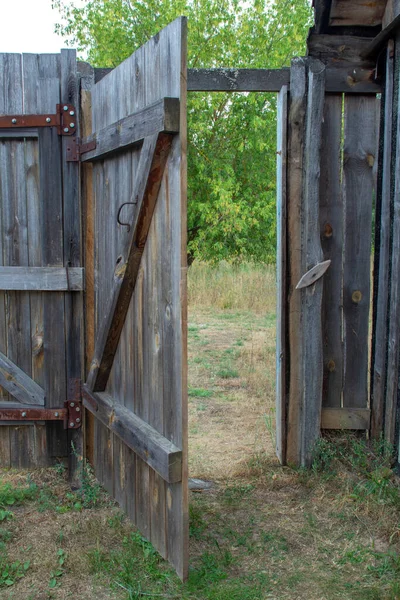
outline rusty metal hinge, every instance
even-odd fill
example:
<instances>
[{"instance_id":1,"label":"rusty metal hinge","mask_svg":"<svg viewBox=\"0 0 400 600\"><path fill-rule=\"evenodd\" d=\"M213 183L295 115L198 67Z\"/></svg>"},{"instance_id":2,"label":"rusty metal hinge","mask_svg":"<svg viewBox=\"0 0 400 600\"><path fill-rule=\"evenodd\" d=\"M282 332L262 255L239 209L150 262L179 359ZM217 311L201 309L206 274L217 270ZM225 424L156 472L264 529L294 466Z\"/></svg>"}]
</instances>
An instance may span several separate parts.
<instances>
[{"instance_id":1,"label":"rusty metal hinge","mask_svg":"<svg viewBox=\"0 0 400 600\"><path fill-rule=\"evenodd\" d=\"M8 408L4 402L0 407L0 421L63 421L64 429L77 429L81 427L82 423L81 379L71 379L69 382L68 399L64 404L64 408L51 408L26 406L18 407L13 406Z\"/></svg>"},{"instance_id":2,"label":"rusty metal hinge","mask_svg":"<svg viewBox=\"0 0 400 600\"><path fill-rule=\"evenodd\" d=\"M69 141L66 147L66 162L80 162L80 156L85 153L95 149L97 144L95 139L84 144L80 144L80 139L73 136Z\"/></svg>"},{"instance_id":3,"label":"rusty metal hinge","mask_svg":"<svg viewBox=\"0 0 400 600\"><path fill-rule=\"evenodd\" d=\"M59 135L64 136L72 136L76 134L77 123L76 112L74 105L66 103L56 105L56 113L52 114L48 113L44 114L22 115L12 115L0 116L0 129L36 128L49 127L56 127Z\"/></svg>"}]
</instances>

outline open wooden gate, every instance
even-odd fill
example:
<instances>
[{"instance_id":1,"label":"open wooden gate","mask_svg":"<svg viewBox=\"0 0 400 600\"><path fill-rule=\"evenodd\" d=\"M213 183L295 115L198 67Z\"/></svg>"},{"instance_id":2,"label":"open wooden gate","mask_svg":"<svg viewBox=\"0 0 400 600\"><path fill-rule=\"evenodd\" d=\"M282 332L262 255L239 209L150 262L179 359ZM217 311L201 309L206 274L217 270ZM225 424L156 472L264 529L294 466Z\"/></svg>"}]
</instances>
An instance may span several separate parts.
<instances>
[{"instance_id":1,"label":"open wooden gate","mask_svg":"<svg viewBox=\"0 0 400 600\"><path fill-rule=\"evenodd\" d=\"M180 17L91 88L92 135L83 140L80 147L81 161L92 163L93 167L85 168L87 255L87 321L94 324L94 336L89 329L87 344L95 349L84 391L84 404L95 420L88 422L88 449L98 478L162 555L168 558L182 578L187 576L188 545L186 307L186 20Z\"/></svg>"}]
</instances>

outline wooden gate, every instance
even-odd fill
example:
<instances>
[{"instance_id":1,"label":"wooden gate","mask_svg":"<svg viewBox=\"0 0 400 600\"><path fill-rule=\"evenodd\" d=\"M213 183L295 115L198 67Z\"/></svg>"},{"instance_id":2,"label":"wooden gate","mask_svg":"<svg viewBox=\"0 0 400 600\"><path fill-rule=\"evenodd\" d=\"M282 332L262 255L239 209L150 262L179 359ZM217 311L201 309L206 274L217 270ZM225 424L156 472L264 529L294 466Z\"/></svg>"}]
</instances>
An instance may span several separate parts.
<instances>
[{"instance_id":1,"label":"wooden gate","mask_svg":"<svg viewBox=\"0 0 400 600\"><path fill-rule=\"evenodd\" d=\"M82 141L81 159L94 165L85 169L87 257L87 322L93 324L94 333L88 330L89 355L94 350L84 391L84 404L94 417L88 427L88 449L98 478L162 555L168 558L182 578L186 578L188 557L187 442L186 319L186 19L179 18L95 85L91 91L92 135Z\"/></svg>"},{"instance_id":2,"label":"wooden gate","mask_svg":"<svg viewBox=\"0 0 400 600\"><path fill-rule=\"evenodd\" d=\"M325 64L313 58L293 59L290 75L290 94L283 89L280 95L278 127L278 272L279 282L277 338L277 451L282 463L310 466L313 451L321 429L370 430L369 378L371 260L372 222L375 191L374 167L377 161L379 100L375 97L380 88L371 86L370 93L326 93Z\"/></svg>"},{"instance_id":3,"label":"wooden gate","mask_svg":"<svg viewBox=\"0 0 400 600\"><path fill-rule=\"evenodd\" d=\"M77 116L70 107L77 104L76 52L71 50L57 55L34 55L0 54L0 166L0 386L0 466L17 467L44 466L66 456L72 441L79 454L81 415L75 415L73 424L67 424L68 412L66 403L69 393L76 394L76 381L82 377L82 306L83 272L81 261L81 244L78 164L65 162L68 138L78 126Z\"/></svg>"}]
</instances>

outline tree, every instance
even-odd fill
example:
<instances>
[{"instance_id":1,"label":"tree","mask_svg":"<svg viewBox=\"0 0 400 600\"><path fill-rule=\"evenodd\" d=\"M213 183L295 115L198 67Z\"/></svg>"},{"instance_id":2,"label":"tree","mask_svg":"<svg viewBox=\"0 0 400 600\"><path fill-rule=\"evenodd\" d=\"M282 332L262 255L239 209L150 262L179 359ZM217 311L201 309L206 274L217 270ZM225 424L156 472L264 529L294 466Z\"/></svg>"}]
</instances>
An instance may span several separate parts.
<instances>
[{"instance_id":1,"label":"tree","mask_svg":"<svg viewBox=\"0 0 400 600\"><path fill-rule=\"evenodd\" d=\"M246 260L273 261L275 254L275 231L276 95L263 93L190 93L188 101L188 237L189 257L212 261L222 260ZM289 65L292 56L303 54L311 15L309 0L248 0L244 3L236 0L87 0L83 7L77 7L66 0L53 0L53 7L60 11L61 21L56 30L88 58L93 66L114 67L180 14L188 15L188 67L278 68Z\"/></svg>"}]
</instances>

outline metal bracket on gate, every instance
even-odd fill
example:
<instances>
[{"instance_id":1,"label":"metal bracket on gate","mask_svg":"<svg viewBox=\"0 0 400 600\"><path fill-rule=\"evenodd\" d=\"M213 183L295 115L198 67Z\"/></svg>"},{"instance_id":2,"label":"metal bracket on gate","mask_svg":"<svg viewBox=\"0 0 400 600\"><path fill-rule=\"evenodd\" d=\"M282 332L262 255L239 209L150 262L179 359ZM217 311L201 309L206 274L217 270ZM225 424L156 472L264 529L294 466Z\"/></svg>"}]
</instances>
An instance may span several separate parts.
<instances>
[{"instance_id":1,"label":"metal bracket on gate","mask_svg":"<svg viewBox=\"0 0 400 600\"><path fill-rule=\"evenodd\" d=\"M51 114L13 115L0 116L0 129L36 128L47 127L56 127L59 135L64 136L72 136L76 134L77 121L76 118L76 111L74 105L66 103L56 105L56 114Z\"/></svg>"},{"instance_id":2,"label":"metal bracket on gate","mask_svg":"<svg viewBox=\"0 0 400 600\"><path fill-rule=\"evenodd\" d=\"M9 408L6 402L0 404L0 421L62 421L64 425L64 429L77 429L81 427L82 423L81 379L69 379L68 399L64 404L64 408L48 408L29 405L27 406L17 407L13 403Z\"/></svg>"},{"instance_id":3,"label":"metal bracket on gate","mask_svg":"<svg viewBox=\"0 0 400 600\"><path fill-rule=\"evenodd\" d=\"M95 139L89 142L80 145L80 139L75 137L68 142L68 144L66 147L66 162L80 162L80 155L93 150L97 148L96 147L97 143Z\"/></svg>"}]
</instances>

